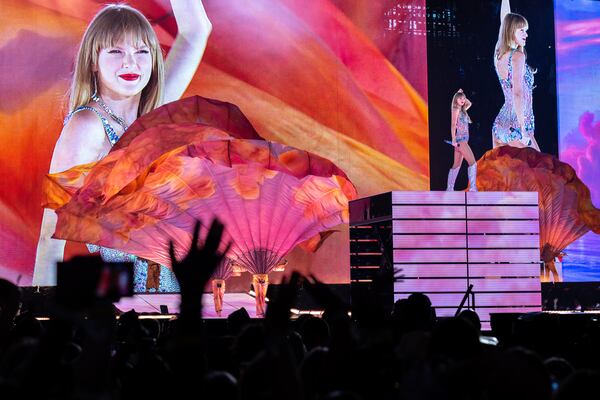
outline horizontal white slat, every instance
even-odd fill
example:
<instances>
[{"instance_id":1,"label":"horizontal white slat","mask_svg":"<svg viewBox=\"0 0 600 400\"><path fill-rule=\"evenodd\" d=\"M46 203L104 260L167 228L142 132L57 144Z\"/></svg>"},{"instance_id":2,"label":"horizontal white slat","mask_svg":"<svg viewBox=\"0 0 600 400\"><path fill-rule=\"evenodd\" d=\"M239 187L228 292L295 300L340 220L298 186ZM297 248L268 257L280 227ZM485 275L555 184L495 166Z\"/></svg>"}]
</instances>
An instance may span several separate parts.
<instances>
[{"instance_id":1,"label":"horizontal white slat","mask_svg":"<svg viewBox=\"0 0 600 400\"><path fill-rule=\"evenodd\" d=\"M520 221L508 220L484 220L474 221L472 220L467 222L468 230L469 233L507 233L505 234L514 233L539 233L539 221L533 220L524 220Z\"/></svg>"},{"instance_id":2,"label":"horizontal white slat","mask_svg":"<svg viewBox=\"0 0 600 400\"><path fill-rule=\"evenodd\" d=\"M464 192L428 191L394 191L392 194L392 203L395 204L465 204L465 196Z\"/></svg>"},{"instance_id":3,"label":"horizontal white slat","mask_svg":"<svg viewBox=\"0 0 600 400\"><path fill-rule=\"evenodd\" d=\"M539 245L539 235L535 234L533 235L527 234L529 235L468 235L468 247L471 248L537 248Z\"/></svg>"},{"instance_id":4,"label":"horizontal white slat","mask_svg":"<svg viewBox=\"0 0 600 400\"><path fill-rule=\"evenodd\" d=\"M469 264L469 276L474 277L505 277L524 276L522 277L530 276L534 277L540 275L540 264L533 264Z\"/></svg>"},{"instance_id":5,"label":"horizontal white slat","mask_svg":"<svg viewBox=\"0 0 600 400\"><path fill-rule=\"evenodd\" d=\"M505 292L507 293L475 293L475 306L479 307L506 306L541 306L541 292L523 293Z\"/></svg>"},{"instance_id":6,"label":"horizontal white slat","mask_svg":"<svg viewBox=\"0 0 600 400\"><path fill-rule=\"evenodd\" d=\"M473 279L469 279L469 283L473 285L473 292L484 292L486 291L490 292L497 291L501 292L514 291L541 291L541 282L538 276L535 278L495 278Z\"/></svg>"},{"instance_id":7,"label":"horizontal white slat","mask_svg":"<svg viewBox=\"0 0 600 400\"><path fill-rule=\"evenodd\" d=\"M538 192L484 192L480 191L478 192L466 192L466 198L467 204L488 204L507 205L512 204L527 205L525 204L534 205L538 205Z\"/></svg>"},{"instance_id":8,"label":"horizontal white slat","mask_svg":"<svg viewBox=\"0 0 600 400\"><path fill-rule=\"evenodd\" d=\"M537 292L527 293L512 293L476 293L475 298L475 307L496 307L504 306L523 307L541 307L541 293ZM458 307L463 298L464 293L425 293L430 299L433 306ZM395 293L394 296L395 299L406 298L412 293ZM465 303L465 308L469 305Z\"/></svg>"},{"instance_id":9,"label":"horizontal white slat","mask_svg":"<svg viewBox=\"0 0 600 400\"><path fill-rule=\"evenodd\" d=\"M419 277L423 278L434 277L467 277L467 264L395 264L394 269L400 274L408 278L411 277Z\"/></svg>"},{"instance_id":10,"label":"horizontal white slat","mask_svg":"<svg viewBox=\"0 0 600 400\"><path fill-rule=\"evenodd\" d=\"M466 250L462 249L436 250L429 249L417 250L393 250L393 264L410 263L421 263L436 262L455 263L466 262Z\"/></svg>"},{"instance_id":11,"label":"horizontal white slat","mask_svg":"<svg viewBox=\"0 0 600 400\"><path fill-rule=\"evenodd\" d=\"M419 279L411 278L406 278L402 280L394 283L394 292L424 292L428 293L441 292L463 292L467 290L467 280L459 278L442 279L430 278L423 278ZM478 296L479 292L504 292L527 291L541 291L541 284L539 279L527 278L518 278L498 279L488 278L486 279L470 279L468 282L473 284L473 291ZM501 296L507 293L500 293Z\"/></svg>"},{"instance_id":12,"label":"horizontal white slat","mask_svg":"<svg viewBox=\"0 0 600 400\"><path fill-rule=\"evenodd\" d=\"M537 205L533 206L467 206L467 217L470 219L495 219L499 218L506 219L539 219L539 210Z\"/></svg>"},{"instance_id":13,"label":"horizontal white slat","mask_svg":"<svg viewBox=\"0 0 600 400\"><path fill-rule=\"evenodd\" d=\"M428 278L426 279L404 279L401 281L394 283L394 292L423 292L427 293L438 292L465 292L467 289L467 283L466 279L442 279Z\"/></svg>"},{"instance_id":14,"label":"horizontal white slat","mask_svg":"<svg viewBox=\"0 0 600 400\"><path fill-rule=\"evenodd\" d=\"M430 233L434 234L457 233L465 233L467 225L464 220L393 220L393 233Z\"/></svg>"},{"instance_id":15,"label":"horizontal white slat","mask_svg":"<svg viewBox=\"0 0 600 400\"><path fill-rule=\"evenodd\" d=\"M521 263L529 263L538 262L540 259L540 253L539 249L517 249L473 250L469 249L469 262L478 263L498 262Z\"/></svg>"},{"instance_id":16,"label":"horizontal white slat","mask_svg":"<svg viewBox=\"0 0 600 400\"><path fill-rule=\"evenodd\" d=\"M466 235L393 235L393 247L396 248L466 248Z\"/></svg>"},{"instance_id":17,"label":"horizontal white slat","mask_svg":"<svg viewBox=\"0 0 600 400\"><path fill-rule=\"evenodd\" d=\"M465 218L465 207L462 205L454 206L456 205L446 205L442 206L430 205L392 205L392 215L394 219L413 218L423 219L442 218Z\"/></svg>"},{"instance_id":18,"label":"horizontal white slat","mask_svg":"<svg viewBox=\"0 0 600 400\"><path fill-rule=\"evenodd\" d=\"M463 298L464 294L462 293L426 293L432 303L433 307L458 307ZM412 293L395 293L394 296L395 301L402 298L406 298Z\"/></svg>"}]
</instances>

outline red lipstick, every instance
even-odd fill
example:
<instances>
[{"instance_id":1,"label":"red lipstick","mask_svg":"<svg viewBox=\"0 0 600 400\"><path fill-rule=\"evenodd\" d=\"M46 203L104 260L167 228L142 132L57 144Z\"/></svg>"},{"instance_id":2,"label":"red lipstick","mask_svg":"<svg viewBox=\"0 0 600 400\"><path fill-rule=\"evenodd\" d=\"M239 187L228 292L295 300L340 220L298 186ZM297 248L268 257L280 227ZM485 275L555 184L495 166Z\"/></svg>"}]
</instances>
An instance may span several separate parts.
<instances>
[{"instance_id":1,"label":"red lipstick","mask_svg":"<svg viewBox=\"0 0 600 400\"><path fill-rule=\"evenodd\" d=\"M123 74L118 76L123 79L128 81L132 81L136 80L141 76L137 74Z\"/></svg>"}]
</instances>

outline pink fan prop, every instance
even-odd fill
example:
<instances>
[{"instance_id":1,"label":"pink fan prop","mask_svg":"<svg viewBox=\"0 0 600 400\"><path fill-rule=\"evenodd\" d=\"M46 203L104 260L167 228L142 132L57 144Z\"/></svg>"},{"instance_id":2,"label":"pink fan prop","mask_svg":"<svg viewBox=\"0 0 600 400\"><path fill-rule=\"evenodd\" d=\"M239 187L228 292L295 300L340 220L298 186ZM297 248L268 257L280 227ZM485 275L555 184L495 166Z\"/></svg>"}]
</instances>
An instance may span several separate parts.
<instances>
[{"instance_id":1,"label":"pink fan prop","mask_svg":"<svg viewBox=\"0 0 600 400\"><path fill-rule=\"evenodd\" d=\"M571 243L590 230L600 234L600 211L592 205L589 188L577 177L574 168L549 154L541 153L529 148L521 149L509 146L502 146L489 151L478 161L478 170L477 185L480 190L495 191L535 191L539 193L540 229L540 251L544 267L542 281L549 281L551 272L555 282L561 280L553 260Z\"/></svg>"},{"instance_id":2,"label":"pink fan prop","mask_svg":"<svg viewBox=\"0 0 600 400\"><path fill-rule=\"evenodd\" d=\"M196 219L207 222L216 217L226 226L225 242L232 241L232 246L228 255L235 265L253 274L257 295L257 315L264 315L264 296L268 282L268 274L283 263L285 255L296 246L337 225L348 221L348 200L356 197L356 190L343 172L328 160L302 150L267 141L231 138L224 131L201 124L166 125L152 127L136 136L128 146L115 150L92 168L84 183L67 204L57 209L58 221L55 237L100 245L121 250L170 266L166 243L171 238L179 255L190 246L192 228Z\"/></svg>"}]
</instances>

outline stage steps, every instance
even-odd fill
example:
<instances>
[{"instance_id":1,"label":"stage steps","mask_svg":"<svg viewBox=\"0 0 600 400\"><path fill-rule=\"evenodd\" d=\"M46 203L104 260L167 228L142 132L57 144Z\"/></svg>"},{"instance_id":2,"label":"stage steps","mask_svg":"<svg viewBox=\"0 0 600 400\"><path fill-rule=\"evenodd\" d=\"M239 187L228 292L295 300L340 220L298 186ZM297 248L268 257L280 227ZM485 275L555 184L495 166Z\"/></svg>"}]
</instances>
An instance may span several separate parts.
<instances>
[{"instance_id":1,"label":"stage steps","mask_svg":"<svg viewBox=\"0 0 600 400\"><path fill-rule=\"evenodd\" d=\"M380 268L391 267L402 275L402 279L390 285L388 296L383 298L389 311L394 302L415 292L428 294L439 317L454 315L469 285L474 286L465 306L478 312L485 329L489 328L490 313L507 312L507 313L541 311L538 192L416 192L394 191L350 201L350 264L352 292L355 296L369 289L373 278Z\"/></svg>"}]
</instances>

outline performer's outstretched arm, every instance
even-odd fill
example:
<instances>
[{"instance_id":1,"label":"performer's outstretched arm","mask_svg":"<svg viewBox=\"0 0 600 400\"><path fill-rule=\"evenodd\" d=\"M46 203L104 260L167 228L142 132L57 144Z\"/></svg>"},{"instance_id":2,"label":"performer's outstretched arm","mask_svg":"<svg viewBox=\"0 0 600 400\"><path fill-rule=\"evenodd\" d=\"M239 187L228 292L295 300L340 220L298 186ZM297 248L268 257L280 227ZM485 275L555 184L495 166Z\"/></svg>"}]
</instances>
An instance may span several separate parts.
<instances>
[{"instance_id":1,"label":"performer's outstretched arm","mask_svg":"<svg viewBox=\"0 0 600 400\"><path fill-rule=\"evenodd\" d=\"M500 16L500 22L502 23L506 15L511 12L510 3L510 1L508 0L502 0Z\"/></svg>"},{"instance_id":2,"label":"performer's outstretched arm","mask_svg":"<svg viewBox=\"0 0 600 400\"><path fill-rule=\"evenodd\" d=\"M205 50L209 35L212 30L212 25L206 13L201 0L171 0L171 4L178 28L178 33L166 59L165 70L165 84L164 103L175 101L181 97L195 74Z\"/></svg>"}]
</instances>

